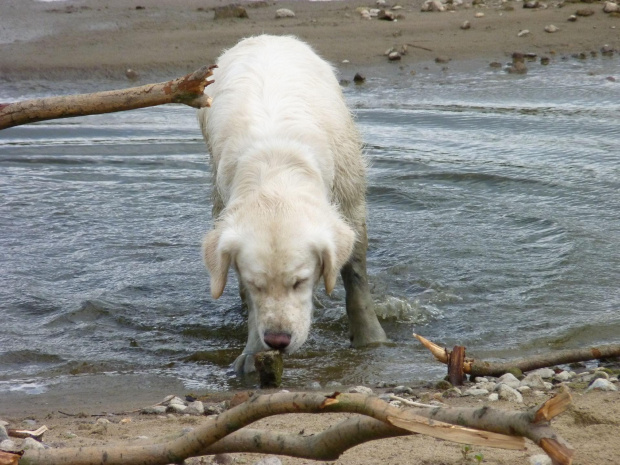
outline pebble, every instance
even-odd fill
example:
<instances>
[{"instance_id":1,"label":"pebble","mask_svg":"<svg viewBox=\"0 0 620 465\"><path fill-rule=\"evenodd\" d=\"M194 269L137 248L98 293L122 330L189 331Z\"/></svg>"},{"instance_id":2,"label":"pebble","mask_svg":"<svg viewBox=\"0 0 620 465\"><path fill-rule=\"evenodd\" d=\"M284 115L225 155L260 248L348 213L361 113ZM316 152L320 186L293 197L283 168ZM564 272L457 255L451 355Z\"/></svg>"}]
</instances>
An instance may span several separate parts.
<instances>
[{"instance_id":1,"label":"pebble","mask_svg":"<svg viewBox=\"0 0 620 465\"><path fill-rule=\"evenodd\" d=\"M573 377L575 375L571 375L571 373L567 371L563 371L554 375L554 379L558 381L563 382L567 381Z\"/></svg>"},{"instance_id":2,"label":"pebble","mask_svg":"<svg viewBox=\"0 0 620 465\"><path fill-rule=\"evenodd\" d=\"M0 442L1 442L10 438L9 437L5 427L2 425L0 425Z\"/></svg>"},{"instance_id":3,"label":"pebble","mask_svg":"<svg viewBox=\"0 0 620 465\"><path fill-rule=\"evenodd\" d=\"M555 371L549 368L542 368L530 372L529 374L536 374L540 376L541 378L546 379L551 378L555 375Z\"/></svg>"},{"instance_id":4,"label":"pebble","mask_svg":"<svg viewBox=\"0 0 620 465\"><path fill-rule=\"evenodd\" d=\"M282 465L281 461L278 457L274 456L267 456L269 457L265 457L258 461L253 464L255 465Z\"/></svg>"},{"instance_id":5,"label":"pebble","mask_svg":"<svg viewBox=\"0 0 620 465\"><path fill-rule=\"evenodd\" d=\"M33 427L31 426L36 426L37 422L35 420L31 419L27 419L23 421L22 424L26 426Z\"/></svg>"},{"instance_id":6,"label":"pebble","mask_svg":"<svg viewBox=\"0 0 620 465\"><path fill-rule=\"evenodd\" d=\"M512 388L516 388L520 386L522 384L521 383L514 375L510 373L506 373L499 378L499 383L504 384Z\"/></svg>"},{"instance_id":7,"label":"pebble","mask_svg":"<svg viewBox=\"0 0 620 465\"><path fill-rule=\"evenodd\" d=\"M531 373L526 376L521 382L521 386L527 386L534 389L544 389L545 385L543 379L539 374Z\"/></svg>"},{"instance_id":8,"label":"pebble","mask_svg":"<svg viewBox=\"0 0 620 465\"><path fill-rule=\"evenodd\" d=\"M474 17L477 18L481 18L485 16L486 15L482 12L479 12L475 13Z\"/></svg>"},{"instance_id":9,"label":"pebble","mask_svg":"<svg viewBox=\"0 0 620 465\"><path fill-rule=\"evenodd\" d=\"M279 19L282 18L288 18L295 17L295 13L291 10L286 8L283 8L276 10L275 18Z\"/></svg>"},{"instance_id":10,"label":"pebble","mask_svg":"<svg viewBox=\"0 0 620 465\"><path fill-rule=\"evenodd\" d=\"M538 454L540 455L531 456L529 457L529 461L530 465L552 465L552 461L550 457L548 455L544 454Z\"/></svg>"},{"instance_id":11,"label":"pebble","mask_svg":"<svg viewBox=\"0 0 620 465\"><path fill-rule=\"evenodd\" d=\"M593 15L595 13L593 9L589 8L584 8L576 11L575 15L577 16L586 17Z\"/></svg>"},{"instance_id":12,"label":"pebble","mask_svg":"<svg viewBox=\"0 0 620 465\"><path fill-rule=\"evenodd\" d=\"M391 11L387 10L380 10L377 16L379 20L393 21L396 19L396 15Z\"/></svg>"},{"instance_id":13,"label":"pebble","mask_svg":"<svg viewBox=\"0 0 620 465\"><path fill-rule=\"evenodd\" d=\"M568 19L569 22L574 22L578 20L576 19L578 19L576 15L570 15Z\"/></svg>"},{"instance_id":14,"label":"pebble","mask_svg":"<svg viewBox=\"0 0 620 465\"><path fill-rule=\"evenodd\" d=\"M134 70L130 68L128 68L125 72L126 77L130 80L136 80L139 78L139 74Z\"/></svg>"},{"instance_id":15,"label":"pebble","mask_svg":"<svg viewBox=\"0 0 620 465\"><path fill-rule=\"evenodd\" d=\"M471 24L469 20L468 22L467 20L463 22L460 27L463 30L467 30L471 28Z\"/></svg>"},{"instance_id":16,"label":"pebble","mask_svg":"<svg viewBox=\"0 0 620 465\"><path fill-rule=\"evenodd\" d=\"M422 13L423 12L442 12L446 11L446 7L438 0L426 0L423 4L421 8Z\"/></svg>"},{"instance_id":17,"label":"pebble","mask_svg":"<svg viewBox=\"0 0 620 465\"><path fill-rule=\"evenodd\" d=\"M204 415L205 412L204 405L201 401L194 401L187 406L187 408L184 413L186 413L192 415Z\"/></svg>"},{"instance_id":18,"label":"pebble","mask_svg":"<svg viewBox=\"0 0 620 465\"><path fill-rule=\"evenodd\" d=\"M21 445L21 449L26 450L30 449L32 450L43 449L46 447L41 443L32 438L29 437L24 439Z\"/></svg>"},{"instance_id":19,"label":"pebble","mask_svg":"<svg viewBox=\"0 0 620 465\"><path fill-rule=\"evenodd\" d=\"M227 6L216 7L214 10L214 20L224 19L229 18L249 18L247 11L242 6L236 5L225 5Z\"/></svg>"},{"instance_id":20,"label":"pebble","mask_svg":"<svg viewBox=\"0 0 620 465\"><path fill-rule=\"evenodd\" d=\"M620 6L616 3L608 1L604 4L603 10L605 13L609 13L616 12L620 11Z\"/></svg>"},{"instance_id":21,"label":"pebble","mask_svg":"<svg viewBox=\"0 0 620 465\"><path fill-rule=\"evenodd\" d=\"M529 393L532 389L531 387L527 386L520 386L516 389L522 394Z\"/></svg>"},{"instance_id":22,"label":"pebble","mask_svg":"<svg viewBox=\"0 0 620 465\"><path fill-rule=\"evenodd\" d=\"M486 389L482 389L474 387L468 389L463 392L463 396L481 396L489 394L489 391Z\"/></svg>"},{"instance_id":23,"label":"pebble","mask_svg":"<svg viewBox=\"0 0 620 465\"><path fill-rule=\"evenodd\" d=\"M98 418L95 423L96 424L103 425L107 425L112 423L108 420L109 419L104 418Z\"/></svg>"},{"instance_id":24,"label":"pebble","mask_svg":"<svg viewBox=\"0 0 620 465\"><path fill-rule=\"evenodd\" d=\"M519 31L517 35L518 37L522 37L526 35L530 34L530 31L526 29Z\"/></svg>"},{"instance_id":25,"label":"pebble","mask_svg":"<svg viewBox=\"0 0 620 465\"><path fill-rule=\"evenodd\" d=\"M435 58L435 62L439 64L444 64L449 62L450 60L450 58L446 56L439 56Z\"/></svg>"},{"instance_id":26,"label":"pebble","mask_svg":"<svg viewBox=\"0 0 620 465\"><path fill-rule=\"evenodd\" d=\"M618 389L613 383L606 379L598 378L586 389L586 393L592 390L609 391L617 391Z\"/></svg>"},{"instance_id":27,"label":"pebble","mask_svg":"<svg viewBox=\"0 0 620 465\"><path fill-rule=\"evenodd\" d=\"M348 393L357 393L362 394L371 395L374 393L372 389L368 387L364 386L354 386L356 387L352 387L347 390Z\"/></svg>"},{"instance_id":28,"label":"pebble","mask_svg":"<svg viewBox=\"0 0 620 465\"><path fill-rule=\"evenodd\" d=\"M364 19L370 20L372 18L370 13L369 10L368 10L365 9L360 12L361 17Z\"/></svg>"},{"instance_id":29,"label":"pebble","mask_svg":"<svg viewBox=\"0 0 620 465\"><path fill-rule=\"evenodd\" d=\"M394 61L401 60L401 54L395 51L388 53L388 58L390 61Z\"/></svg>"},{"instance_id":30,"label":"pebble","mask_svg":"<svg viewBox=\"0 0 620 465\"><path fill-rule=\"evenodd\" d=\"M498 395L500 399L513 402L523 403L523 398L520 392L513 388L505 384L499 384L499 388L497 390Z\"/></svg>"},{"instance_id":31,"label":"pebble","mask_svg":"<svg viewBox=\"0 0 620 465\"><path fill-rule=\"evenodd\" d=\"M557 26L550 24L552 25L549 25L545 26L544 31L550 33L554 33L560 30L559 29Z\"/></svg>"},{"instance_id":32,"label":"pebble","mask_svg":"<svg viewBox=\"0 0 620 465\"><path fill-rule=\"evenodd\" d=\"M6 440L0 441L0 450L11 451L17 451L18 449L14 441L10 439L4 439Z\"/></svg>"}]
</instances>

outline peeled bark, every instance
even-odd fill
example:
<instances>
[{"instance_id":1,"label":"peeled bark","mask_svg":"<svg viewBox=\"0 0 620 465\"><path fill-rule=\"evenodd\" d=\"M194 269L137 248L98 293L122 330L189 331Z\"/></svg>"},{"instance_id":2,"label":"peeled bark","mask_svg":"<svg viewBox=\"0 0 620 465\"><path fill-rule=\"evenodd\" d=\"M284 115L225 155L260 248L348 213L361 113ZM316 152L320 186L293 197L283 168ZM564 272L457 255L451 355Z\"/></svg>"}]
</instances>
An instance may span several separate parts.
<instances>
[{"instance_id":1,"label":"peeled bark","mask_svg":"<svg viewBox=\"0 0 620 465\"><path fill-rule=\"evenodd\" d=\"M210 98L204 94L204 88L214 81L207 81L212 75L214 66L204 66L198 70L183 77L166 82L125 89L86 94L44 98L5 104L0 104L0 130L16 126L45 120L106 113L129 110L171 103L179 103L191 106L195 108L201 108L210 105Z\"/></svg>"}]
</instances>

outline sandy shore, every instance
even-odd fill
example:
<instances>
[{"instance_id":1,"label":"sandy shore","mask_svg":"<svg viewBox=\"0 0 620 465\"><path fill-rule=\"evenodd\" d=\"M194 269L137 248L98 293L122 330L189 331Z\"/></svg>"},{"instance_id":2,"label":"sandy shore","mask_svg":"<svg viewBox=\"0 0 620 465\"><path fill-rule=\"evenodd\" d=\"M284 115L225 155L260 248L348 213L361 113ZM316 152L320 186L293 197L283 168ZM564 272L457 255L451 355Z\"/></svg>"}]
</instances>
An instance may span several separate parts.
<instances>
[{"instance_id":1,"label":"sandy shore","mask_svg":"<svg viewBox=\"0 0 620 465\"><path fill-rule=\"evenodd\" d=\"M222 51L244 37L261 33L294 34L312 44L320 54L346 71L360 71L369 66L399 66L389 62L383 53L391 47L409 44L408 52L398 64L405 66L431 61L440 55L457 61L475 58L504 61L515 51L536 53L540 56L597 51L606 44L620 51L620 18L604 13L602 3L564 3L559 0L544 0L547 8L523 9L523 2L494 0L472 7L469 0L451 12L421 13L422 0L402 2L398 21L364 20L355 9L375 3L357 0L330 2L289 1L245 3L249 18L214 20L213 7L229 4L219 0L73 0L61 1L3 0L0 4L0 77L50 79L76 76L93 78L122 77L127 68L136 69L144 79L161 74L173 76L213 62ZM595 14L568 23L568 17L583 8L590 8ZM297 14L294 18L274 19L277 8L290 8ZM553 34L543 30L550 23L561 29ZM466 20L471 22L471 29L464 30L459 27ZM530 33L518 38L518 32L528 29Z\"/></svg>"}]
</instances>

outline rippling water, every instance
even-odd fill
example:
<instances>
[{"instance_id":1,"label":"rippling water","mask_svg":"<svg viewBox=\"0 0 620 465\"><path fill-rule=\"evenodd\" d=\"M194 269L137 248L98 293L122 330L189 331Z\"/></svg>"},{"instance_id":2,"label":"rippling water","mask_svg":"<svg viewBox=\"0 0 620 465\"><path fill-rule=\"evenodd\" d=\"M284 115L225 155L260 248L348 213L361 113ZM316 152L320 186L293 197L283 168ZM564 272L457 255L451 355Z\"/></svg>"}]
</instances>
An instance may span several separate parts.
<instances>
[{"instance_id":1,"label":"rippling water","mask_svg":"<svg viewBox=\"0 0 620 465\"><path fill-rule=\"evenodd\" d=\"M285 385L299 388L312 381L353 383L385 380L400 383L441 376L445 370L411 339L414 330L443 345L467 345L469 354L494 360L547 350L620 341L620 251L620 83L604 80L607 75L620 75L618 58L586 61L560 61L548 67L534 66L525 77L484 70L440 72L434 65L412 77L406 72L378 73L363 86L345 87L345 95L356 113L372 166L369 173L369 269L377 306L393 345L359 351L348 347L343 289L339 288L330 299L320 293L310 342L286 360ZM218 302L209 298L207 273L200 260L200 238L210 227L210 176L205 149L192 109L170 106L123 113L47 122L0 131L0 251L0 391L21 390L35 394L82 375L143 373L182 380L187 389L227 389L241 386L227 368L243 347L246 329L234 282ZM23 83L2 85L0 100L95 90L92 83Z\"/></svg>"}]
</instances>

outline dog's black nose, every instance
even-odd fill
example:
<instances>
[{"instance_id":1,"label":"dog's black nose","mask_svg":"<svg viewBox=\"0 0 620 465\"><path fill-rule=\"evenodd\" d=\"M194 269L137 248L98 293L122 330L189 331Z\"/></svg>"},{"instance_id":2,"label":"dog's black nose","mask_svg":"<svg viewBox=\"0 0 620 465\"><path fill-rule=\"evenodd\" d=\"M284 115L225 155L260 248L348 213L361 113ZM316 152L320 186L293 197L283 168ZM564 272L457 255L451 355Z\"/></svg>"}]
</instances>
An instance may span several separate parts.
<instances>
[{"instance_id":1,"label":"dog's black nose","mask_svg":"<svg viewBox=\"0 0 620 465\"><path fill-rule=\"evenodd\" d=\"M291 340L291 336L289 333L281 332L266 332L264 336L264 340L267 345L273 349L278 350L284 350L290 344Z\"/></svg>"}]
</instances>

